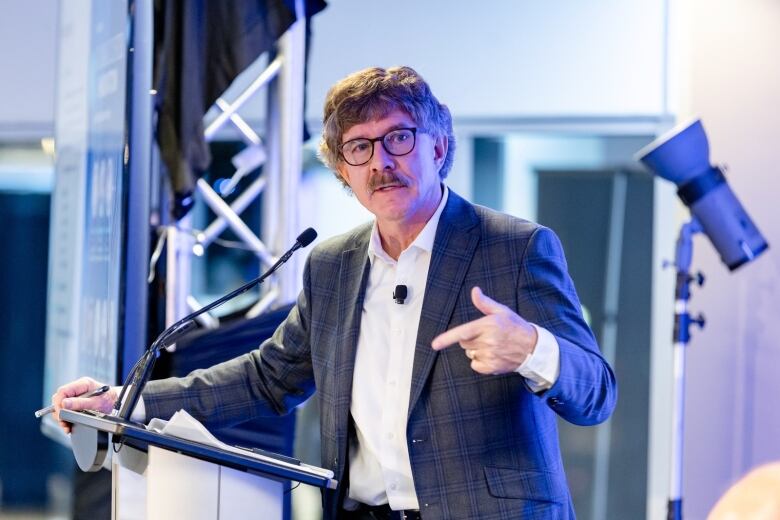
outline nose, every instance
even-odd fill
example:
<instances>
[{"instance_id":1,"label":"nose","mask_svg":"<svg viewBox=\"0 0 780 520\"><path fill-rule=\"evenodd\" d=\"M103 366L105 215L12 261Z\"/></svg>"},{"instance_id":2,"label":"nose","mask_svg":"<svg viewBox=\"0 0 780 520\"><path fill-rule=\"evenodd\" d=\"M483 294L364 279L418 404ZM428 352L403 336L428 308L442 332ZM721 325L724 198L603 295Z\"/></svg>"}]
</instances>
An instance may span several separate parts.
<instances>
[{"instance_id":1,"label":"nose","mask_svg":"<svg viewBox=\"0 0 780 520\"><path fill-rule=\"evenodd\" d=\"M372 171L382 171L386 169L392 169L394 165L394 161L393 156L386 151L381 141L377 140L373 144L374 149L370 164Z\"/></svg>"}]
</instances>

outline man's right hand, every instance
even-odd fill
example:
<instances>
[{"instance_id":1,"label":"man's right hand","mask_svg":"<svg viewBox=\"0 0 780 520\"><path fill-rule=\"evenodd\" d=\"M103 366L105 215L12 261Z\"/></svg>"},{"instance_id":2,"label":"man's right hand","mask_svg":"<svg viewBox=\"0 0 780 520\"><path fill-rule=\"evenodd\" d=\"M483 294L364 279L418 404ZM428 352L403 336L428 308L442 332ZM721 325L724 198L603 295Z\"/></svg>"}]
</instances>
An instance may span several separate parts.
<instances>
[{"instance_id":1,"label":"man's right hand","mask_svg":"<svg viewBox=\"0 0 780 520\"><path fill-rule=\"evenodd\" d=\"M111 413L114 403L118 397L117 388L111 386L108 391L100 395L89 398L77 397L103 386L103 384L88 377L83 377L58 388L56 393L52 395L52 404L54 407L54 417L58 421L61 428L67 433L71 432L71 424L64 421L60 420L59 413L61 409L76 410L82 410L86 409L99 411L107 414Z\"/></svg>"}]
</instances>

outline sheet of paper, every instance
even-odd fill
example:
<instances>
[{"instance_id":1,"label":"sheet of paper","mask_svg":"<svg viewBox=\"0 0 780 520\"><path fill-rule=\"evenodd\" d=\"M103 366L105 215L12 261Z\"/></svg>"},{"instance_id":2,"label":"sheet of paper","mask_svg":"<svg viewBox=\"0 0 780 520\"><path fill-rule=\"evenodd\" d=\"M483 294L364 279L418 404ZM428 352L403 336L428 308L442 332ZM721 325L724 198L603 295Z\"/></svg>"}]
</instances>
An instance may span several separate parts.
<instances>
[{"instance_id":1,"label":"sheet of paper","mask_svg":"<svg viewBox=\"0 0 780 520\"><path fill-rule=\"evenodd\" d=\"M167 421L155 418L149 422L147 429L160 433L214 447L227 451L267 462L277 466L295 469L304 469L314 474L327 478L333 478L333 471L303 463L298 465L233 446L222 442L213 435L206 427L187 412L182 409L177 412Z\"/></svg>"}]
</instances>

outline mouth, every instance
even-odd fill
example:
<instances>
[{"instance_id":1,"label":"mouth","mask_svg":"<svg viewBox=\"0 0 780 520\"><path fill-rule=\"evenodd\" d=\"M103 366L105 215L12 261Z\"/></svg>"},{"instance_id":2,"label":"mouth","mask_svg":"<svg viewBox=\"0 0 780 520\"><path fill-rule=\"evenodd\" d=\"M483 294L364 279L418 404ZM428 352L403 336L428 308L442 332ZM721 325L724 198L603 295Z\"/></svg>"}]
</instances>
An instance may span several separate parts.
<instances>
[{"instance_id":1,"label":"mouth","mask_svg":"<svg viewBox=\"0 0 780 520\"><path fill-rule=\"evenodd\" d=\"M405 187L402 183L398 182L391 182L393 183L388 183L377 186L370 189L371 193L382 192L386 192Z\"/></svg>"}]
</instances>

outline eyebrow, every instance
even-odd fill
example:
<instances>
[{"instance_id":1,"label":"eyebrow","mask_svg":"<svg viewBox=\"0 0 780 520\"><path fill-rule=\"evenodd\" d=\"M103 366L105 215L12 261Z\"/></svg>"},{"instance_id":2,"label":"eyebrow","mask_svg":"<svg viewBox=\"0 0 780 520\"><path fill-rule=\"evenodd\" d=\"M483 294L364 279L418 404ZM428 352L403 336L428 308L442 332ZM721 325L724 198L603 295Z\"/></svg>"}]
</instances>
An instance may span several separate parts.
<instances>
[{"instance_id":1,"label":"eyebrow","mask_svg":"<svg viewBox=\"0 0 780 520\"><path fill-rule=\"evenodd\" d=\"M383 136L395 130L404 129L414 128L414 123L397 123L387 128L381 136ZM371 137L358 136L346 140L340 144L345 144L348 142L358 139L375 139ZM380 137L379 135L374 138Z\"/></svg>"}]
</instances>

